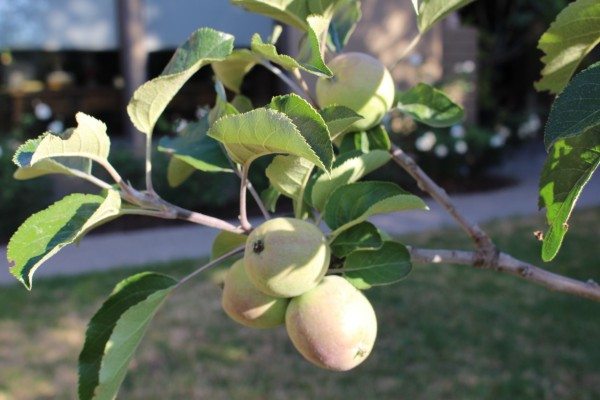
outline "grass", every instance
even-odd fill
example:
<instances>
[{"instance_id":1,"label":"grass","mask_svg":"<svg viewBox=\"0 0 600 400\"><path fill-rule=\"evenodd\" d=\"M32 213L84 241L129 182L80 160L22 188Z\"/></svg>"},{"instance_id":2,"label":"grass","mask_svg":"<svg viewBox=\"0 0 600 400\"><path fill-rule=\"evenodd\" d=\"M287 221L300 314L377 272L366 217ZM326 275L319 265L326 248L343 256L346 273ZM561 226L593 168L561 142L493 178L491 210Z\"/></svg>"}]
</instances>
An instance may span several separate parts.
<instances>
[{"instance_id":1,"label":"grass","mask_svg":"<svg viewBox=\"0 0 600 400\"><path fill-rule=\"evenodd\" d=\"M287 338L284 328L266 331L249 330L230 321L220 309L219 290L215 281L221 272L216 270L192 281L171 297L154 321L134 360L119 397L125 399L501 399L600 399L600 304L552 292L509 276L457 266L418 266L406 280L396 285L373 289L366 293L373 303L379 318L378 340L371 356L363 365L348 373L334 373L314 368L297 354ZM0 400L71 399L76 397L77 357L82 345L86 324L117 281L133 273L131 268L70 278L39 279L31 294L16 285L0 289ZM577 211L571 224L572 228L557 262L545 265L548 269L582 279L600 279L597 244L600 208ZM501 248L521 258L539 264L539 246L531 233L543 225L538 217L493 222L487 226ZM470 246L457 231L448 230L402 238L407 243L428 247ZM198 264L194 260L144 267L181 276Z\"/></svg>"}]
</instances>

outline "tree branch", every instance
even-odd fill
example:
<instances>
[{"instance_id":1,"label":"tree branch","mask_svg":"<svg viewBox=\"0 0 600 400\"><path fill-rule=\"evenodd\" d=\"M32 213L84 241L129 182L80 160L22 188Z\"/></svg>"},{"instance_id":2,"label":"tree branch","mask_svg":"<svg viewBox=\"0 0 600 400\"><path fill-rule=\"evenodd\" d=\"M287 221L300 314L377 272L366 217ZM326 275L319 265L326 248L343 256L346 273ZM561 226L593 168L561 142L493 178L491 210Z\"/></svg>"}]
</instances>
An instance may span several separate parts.
<instances>
[{"instance_id":1,"label":"tree branch","mask_svg":"<svg viewBox=\"0 0 600 400\"><path fill-rule=\"evenodd\" d=\"M481 266L477 266L478 256L475 252L452 250L442 250L411 248L409 247L412 261L416 263L450 264L465 265L498 271L504 273L516 276L530 282L535 283L551 290L578 296L586 298L600 302L600 285L590 279L586 282L580 281L544 270L524 261L517 259L506 253L499 253L497 258L491 265Z\"/></svg>"},{"instance_id":2,"label":"tree branch","mask_svg":"<svg viewBox=\"0 0 600 400\"><path fill-rule=\"evenodd\" d=\"M248 180L249 166L243 164L241 173L240 196L240 212L239 216L242 229L247 232L251 230L252 227L248 220L247 215L247 200L246 202L247 194Z\"/></svg>"},{"instance_id":3,"label":"tree branch","mask_svg":"<svg viewBox=\"0 0 600 400\"><path fill-rule=\"evenodd\" d=\"M448 212L476 244L478 251L478 257L476 261L477 266L492 265L498 256L498 251L491 239L478 225L472 222L459 212L445 190L435 183L416 163L413 159L397 146L393 144L390 152L394 161L411 175L417 183L420 189L426 192Z\"/></svg>"}]
</instances>

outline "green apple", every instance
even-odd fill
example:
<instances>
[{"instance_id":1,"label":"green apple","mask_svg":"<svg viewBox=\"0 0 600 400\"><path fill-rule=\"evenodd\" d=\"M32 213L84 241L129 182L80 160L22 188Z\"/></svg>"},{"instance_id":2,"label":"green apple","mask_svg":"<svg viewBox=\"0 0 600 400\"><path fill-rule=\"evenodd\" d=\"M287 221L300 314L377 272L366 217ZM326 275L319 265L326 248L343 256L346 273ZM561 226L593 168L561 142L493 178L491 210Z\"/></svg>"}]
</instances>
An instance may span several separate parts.
<instances>
[{"instance_id":1,"label":"green apple","mask_svg":"<svg viewBox=\"0 0 600 400\"><path fill-rule=\"evenodd\" d=\"M249 279L243 264L243 260L239 260L230 267L225 277L222 298L222 306L227 315L237 322L243 325L254 328L270 328L283 324L285 317L285 311L289 302L288 299L276 298L267 295L257 289Z\"/></svg>"},{"instance_id":2,"label":"green apple","mask_svg":"<svg viewBox=\"0 0 600 400\"><path fill-rule=\"evenodd\" d=\"M286 312L286 328L289 336L296 349L309 361L320 367L331 370L342 371L350 370L364 361L370 353L375 342L377 331L377 322L375 313L370 303L362 293L343 278L339 276L327 276L312 290L291 300Z\"/></svg>"},{"instance_id":3,"label":"green apple","mask_svg":"<svg viewBox=\"0 0 600 400\"><path fill-rule=\"evenodd\" d=\"M345 106L355 111L363 117L351 126L347 131L357 131L366 130L377 125L386 113L393 105L395 94L395 86L391 75L384 65L377 59L364 53L352 52L339 55L327 63L334 75L332 78L320 77L316 85L316 98L318 105L322 108L333 105Z\"/></svg>"},{"instance_id":4,"label":"green apple","mask_svg":"<svg viewBox=\"0 0 600 400\"><path fill-rule=\"evenodd\" d=\"M247 240L244 256L244 262L249 278L259 290L271 296L288 298L297 296L315 287L324 276L329 266L330 256L330 250L325 237L319 228L308 222L299 219L289 218L275 218L265 222L250 233Z\"/></svg>"}]
</instances>

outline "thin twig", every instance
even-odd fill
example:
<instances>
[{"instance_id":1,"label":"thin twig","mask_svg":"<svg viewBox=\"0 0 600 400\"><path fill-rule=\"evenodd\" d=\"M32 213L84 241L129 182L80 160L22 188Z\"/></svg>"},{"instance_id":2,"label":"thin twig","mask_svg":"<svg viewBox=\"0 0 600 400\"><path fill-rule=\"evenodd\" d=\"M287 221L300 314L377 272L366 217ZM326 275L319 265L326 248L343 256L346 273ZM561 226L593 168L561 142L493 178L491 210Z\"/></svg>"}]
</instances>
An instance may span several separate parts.
<instances>
[{"instance_id":1,"label":"thin twig","mask_svg":"<svg viewBox=\"0 0 600 400\"><path fill-rule=\"evenodd\" d=\"M271 216L260 196L252 184L252 183L248 178L248 189L254 199L265 219L267 220L271 219ZM226 154L230 165L238 177L241 179L242 175L237 165L231 159L228 155L224 149L224 154Z\"/></svg>"},{"instance_id":2,"label":"thin twig","mask_svg":"<svg viewBox=\"0 0 600 400\"><path fill-rule=\"evenodd\" d=\"M390 67L390 70L393 71L405 57L409 55L416 47L419 43L422 37L422 36L421 32L415 36L407 46L396 60L394 64Z\"/></svg>"},{"instance_id":3,"label":"thin twig","mask_svg":"<svg viewBox=\"0 0 600 400\"><path fill-rule=\"evenodd\" d=\"M86 180L95 185L103 189L112 189L112 186L106 182L90 174L74 169L70 169L70 174L76 177Z\"/></svg>"},{"instance_id":4,"label":"thin twig","mask_svg":"<svg viewBox=\"0 0 600 400\"><path fill-rule=\"evenodd\" d=\"M311 99L307 92L306 94L304 91L295 81L291 79L280 69L267 61L264 60L259 63L262 65L275 75L280 79L293 90L293 91L302 96L309 96L306 98Z\"/></svg>"},{"instance_id":5,"label":"thin twig","mask_svg":"<svg viewBox=\"0 0 600 400\"><path fill-rule=\"evenodd\" d=\"M175 288L179 287L189 280L207 269L217 265L227 259L235 255L243 252L245 248L243 245L219 257L200 267L199 268L183 278L176 284Z\"/></svg>"},{"instance_id":6,"label":"thin twig","mask_svg":"<svg viewBox=\"0 0 600 400\"><path fill-rule=\"evenodd\" d=\"M303 92L306 99L308 99L313 105L317 103L316 102L312 97L310 93L310 90L306 81L302 76L301 71L297 68L291 71L293 75L296 80L302 89Z\"/></svg>"},{"instance_id":7,"label":"thin twig","mask_svg":"<svg viewBox=\"0 0 600 400\"><path fill-rule=\"evenodd\" d=\"M415 180L420 188L427 193L445 209L471 238L475 243L479 251L480 258L477 261L478 265L483 264L492 264L494 260L498 256L498 252L490 237L476 224L460 213L444 189L435 183L416 163L412 158L396 145L392 145L390 152L395 162L410 174Z\"/></svg>"},{"instance_id":8,"label":"thin twig","mask_svg":"<svg viewBox=\"0 0 600 400\"><path fill-rule=\"evenodd\" d=\"M247 196L248 178L249 166L245 164L242 168L241 180L240 189L240 212L239 216L241 225L244 231L251 231L252 227L248 220L247 213L247 202L246 200Z\"/></svg>"},{"instance_id":9,"label":"thin twig","mask_svg":"<svg viewBox=\"0 0 600 400\"><path fill-rule=\"evenodd\" d=\"M545 287L551 290L574 295L597 301L600 301L600 285L590 280L586 282L577 280L547 271L524 261L517 259L506 253L499 253L498 257L491 265L483 266L480 268L494 270L500 272L510 274ZM476 252L452 250L409 248L412 261L416 263L451 264L476 266L478 256Z\"/></svg>"}]
</instances>

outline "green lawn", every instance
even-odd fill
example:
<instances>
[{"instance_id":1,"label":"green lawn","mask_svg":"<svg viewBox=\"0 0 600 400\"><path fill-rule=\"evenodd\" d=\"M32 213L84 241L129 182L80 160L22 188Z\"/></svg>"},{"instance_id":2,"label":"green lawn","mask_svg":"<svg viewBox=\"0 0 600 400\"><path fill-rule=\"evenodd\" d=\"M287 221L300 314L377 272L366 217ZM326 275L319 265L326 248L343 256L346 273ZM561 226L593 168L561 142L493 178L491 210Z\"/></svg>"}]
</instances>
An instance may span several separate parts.
<instances>
[{"instance_id":1,"label":"green lawn","mask_svg":"<svg viewBox=\"0 0 600 400\"><path fill-rule=\"evenodd\" d=\"M399 284L367 291L379 317L379 337L371 357L361 366L348 373L334 373L316 369L297 354L287 339L284 328L268 331L253 331L230 322L219 307L218 270L192 281L171 297L152 325L136 356L119 397L125 399L469 399L600 399L600 304L548 291L510 276L458 266L417 266L408 278ZM32 293L18 286L0 288L0 400L75 399L77 360L87 322L117 281L134 271L123 269L84 277L38 280ZM556 261L545 266L551 270L582 279L600 280L598 237L600 208L577 212L562 252ZM541 220L528 218L491 223L487 226L502 249L539 264L539 246L531 232L542 227ZM431 247L469 246L457 230L407 236L405 243ZM198 263L186 261L164 265L153 265L145 268L181 276Z\"/></svg>"}]
</instances>

